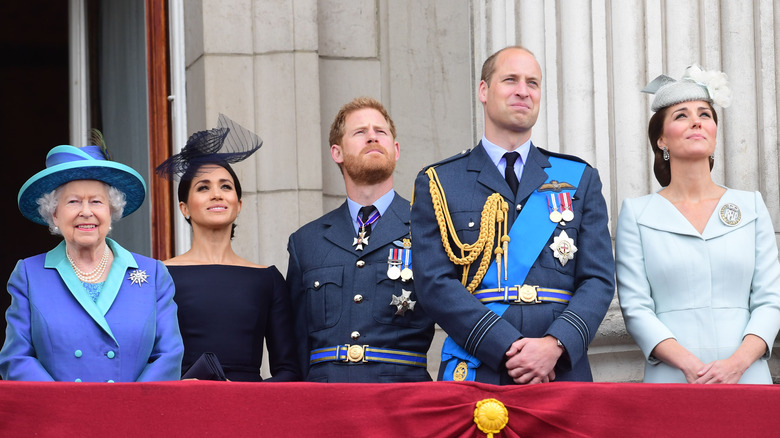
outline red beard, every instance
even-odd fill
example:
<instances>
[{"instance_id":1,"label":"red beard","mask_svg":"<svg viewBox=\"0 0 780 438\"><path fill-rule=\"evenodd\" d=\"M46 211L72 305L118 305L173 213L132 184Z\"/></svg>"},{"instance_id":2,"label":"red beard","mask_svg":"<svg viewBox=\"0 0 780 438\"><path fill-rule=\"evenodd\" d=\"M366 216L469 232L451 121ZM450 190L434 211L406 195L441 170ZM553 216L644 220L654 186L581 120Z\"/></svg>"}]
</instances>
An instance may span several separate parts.
<instances>
[{"instance_id":1,"label":"red beard","mask_svg":"<svg viewBox=\"0 0 780 438\"><path fill-rule=\"evenodd\" d=\"M355 155L344 154L343 168L347 175L356 183L360 185L373 185L387 180L393 173L395 166L395 160L384 153L382 157L365 155L365 151L376 148L373 146L366 146L359 154Z\"/></svg>"}]
</instances>

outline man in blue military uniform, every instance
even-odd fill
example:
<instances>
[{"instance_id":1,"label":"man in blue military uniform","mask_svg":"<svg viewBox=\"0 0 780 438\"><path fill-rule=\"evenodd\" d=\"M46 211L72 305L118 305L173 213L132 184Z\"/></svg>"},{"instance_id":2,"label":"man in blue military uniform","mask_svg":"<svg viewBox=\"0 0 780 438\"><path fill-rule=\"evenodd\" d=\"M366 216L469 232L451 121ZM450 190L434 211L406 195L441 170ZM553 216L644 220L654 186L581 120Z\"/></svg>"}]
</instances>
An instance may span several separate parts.
<instances>
[{"instance_id":1,"label":"man in blue military uniform","mask_svg":"<svg viewBox=\"0 0 780 438\"><path fill-rule=\"evenodd\" d=\"M296 316L296 334L303 374L308 381L333 382L406 382L431 380L426 368L426 355L433 336L433 322L417 302L412 270L412 243L409 232L410 204L393 190L393 172L400 153L394 124L382 104L371 98L357 98L340 109L331 127L329 140L331 155L342 171L348 199L339 208L304 226L289 237L288 251L290 256L287 277Z\"/></svg>"},{"instance_id":2,"label":"man in blue military uniform","mask_svg":"<svg viewBox=\"0 0 780 438\"><path fill-rule=\"evenodd\" d=\"M554 380L587 381L593 380L586 352L614 294L614 267L606 208L597 171L578 158L549 152L533 145L529 139L538 115L541 92L541 68L532 53L521 47L507 47L488 58L483 65L479 94L485 114L485 131L481 142L473 149L424 169L417 178L412 213L412 235L415 240L414 270L419 301L449 335L443 348L440 380L471 380L497 384L550 382Z\"/></svg>"}]
</instances>

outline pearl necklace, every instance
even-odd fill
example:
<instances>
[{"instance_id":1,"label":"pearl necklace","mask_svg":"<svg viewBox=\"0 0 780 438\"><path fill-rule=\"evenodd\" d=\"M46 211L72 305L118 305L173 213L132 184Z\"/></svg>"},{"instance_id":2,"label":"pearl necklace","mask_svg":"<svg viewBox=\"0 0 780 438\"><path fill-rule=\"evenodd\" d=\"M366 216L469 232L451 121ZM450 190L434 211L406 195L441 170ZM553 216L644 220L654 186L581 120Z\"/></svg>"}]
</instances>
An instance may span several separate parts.
<instances>
[{"instance_id":1,"label":"pearl necklace","mask_svg":"<svg viewBox=\"0 0 780 438\"><path fill-rule=\"evenodd\" d=\"M104 273L108 263L110 251L107 244L104 253L96 269L88 273L81 270L77 267L74 261L66 249L66 256L79 280L86 283L94 283L102 277Z\"/></svg>"}]
</instances>

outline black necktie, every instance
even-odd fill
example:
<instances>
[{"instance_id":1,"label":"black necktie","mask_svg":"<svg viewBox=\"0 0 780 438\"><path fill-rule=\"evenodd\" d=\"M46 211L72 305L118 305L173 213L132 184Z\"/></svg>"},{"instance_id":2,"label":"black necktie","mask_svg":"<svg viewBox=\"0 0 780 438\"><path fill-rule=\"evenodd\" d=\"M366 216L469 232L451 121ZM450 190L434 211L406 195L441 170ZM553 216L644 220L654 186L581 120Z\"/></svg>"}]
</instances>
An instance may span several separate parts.
<instances>
[{"instance_id":1,"label":"black necktie","mask_svg":"<svg viewBox=\"0 0 780 438\"><path fill-rule=\"evenodd\" d=\"M367 237L371 234L371 226L379 217L376 207L372 205L368 206L360 207L359 214L359 224L365 231L364 236ZM377 212L376 217L372 217L376 211Z\"/></svg>"},{"instance_id":2,"label":"black necktie","mask_svg":"<svg viewBox=\"0 0 780 438\"><path fill-rule=\"evenodd\" d=\"M519 152L508 152L503 155L506 160L505 179L512 191L515 196L519 186L519 182L516 174L514 170L514 165L516 161L519 156Z\"/></svg>"}]
</instances>

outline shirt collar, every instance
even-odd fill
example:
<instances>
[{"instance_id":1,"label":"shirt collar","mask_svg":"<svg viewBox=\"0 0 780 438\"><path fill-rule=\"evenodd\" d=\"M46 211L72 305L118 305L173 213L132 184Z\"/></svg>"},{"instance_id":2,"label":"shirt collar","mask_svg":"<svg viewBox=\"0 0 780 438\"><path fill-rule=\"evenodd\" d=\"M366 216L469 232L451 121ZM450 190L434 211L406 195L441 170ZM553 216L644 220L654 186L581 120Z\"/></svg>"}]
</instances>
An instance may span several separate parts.
<instances>
[{"instance_id":1,"label":"shirt collar","mask_svg":"<svg viewBox=\"0 0 780 438\"><path fill-rule=\"evenodd\" d=\"M380 217L385 214L391 203L394 198L395 193L393 189L390 189L389 191L376 200L373 204L380 213ZM347 200L350 216L356 231L358 230L359 225L357 221L357 216L360 209L363 206L352 200L348 196Z\"/></svg>"},{"instance_id":2,"label":"shirt collar","mask_svg":"<svg viewBox=\"0 0 780 438\"><path fill-rule=\"evenodd\" d=\"M498 167L500 161L505 153L510 152L505 149L489 141L483 135L482 144L492 162ZM530 151L531 141L530 139L514 150L520 154L520 161L523 166L526 162Z\"/></svg>"}]
</instances>

